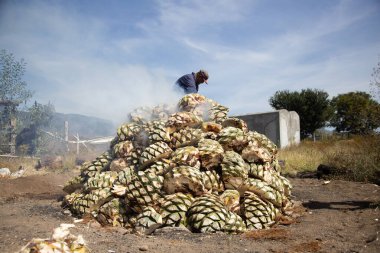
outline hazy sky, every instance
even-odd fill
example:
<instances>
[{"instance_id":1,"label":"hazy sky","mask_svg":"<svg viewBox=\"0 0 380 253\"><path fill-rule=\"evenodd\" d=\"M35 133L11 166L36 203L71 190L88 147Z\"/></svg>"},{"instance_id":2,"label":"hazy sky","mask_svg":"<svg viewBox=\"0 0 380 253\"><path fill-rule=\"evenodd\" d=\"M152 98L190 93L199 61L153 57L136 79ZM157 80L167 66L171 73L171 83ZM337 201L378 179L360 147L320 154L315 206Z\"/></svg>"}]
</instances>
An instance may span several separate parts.
<instances>
[{"instance_id":1,"label":"hazy sky","mask_svg":"<svg viewBox=\"0 0 380 253\"><path fill-rule=\"evenodd\" d=\"M30 89L35 91L33 99L44 104L52 102L58 112L83 114L112 120L116 124L125 120L128 113L137 106L178 101L178 96L172 92L173 84L179 76L204 68L210 72L209 85L201 85L200 93L230 108L231 115L271 111L268 100L276 91L285 89L296 91L307 88L323 89L332 96L352 91L369 91L372 69L380 59L380 0L359 0L347 1L325 0L172 0L99 1L95 0L37 1L8 1L0 0L0 49L5 49L14 54L17 59L24 58L27 63L25 78Z\"/></svg>"}]
</instances>

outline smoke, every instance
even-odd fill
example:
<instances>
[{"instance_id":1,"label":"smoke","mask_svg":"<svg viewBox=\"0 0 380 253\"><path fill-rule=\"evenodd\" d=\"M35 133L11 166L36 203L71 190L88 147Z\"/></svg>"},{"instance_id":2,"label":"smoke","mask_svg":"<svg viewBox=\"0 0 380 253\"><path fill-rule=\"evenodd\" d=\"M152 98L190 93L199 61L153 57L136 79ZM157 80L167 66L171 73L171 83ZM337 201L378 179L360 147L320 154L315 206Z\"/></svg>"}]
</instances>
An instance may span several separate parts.
<instances>
[{"instance_id":1,"label":"smoke","mask_svg":"<svg viewBox=\"0 0 380 253\"><path fill-rule=\"evenodd\" d=\"M19 4L10 2L3 4L0 14L0 31L2 35L0 46L15 54L16 58L24 58L27 63L26 81L29 89L36 91L33 99L44 104L51 101L57 112L82 114L107 119L118 125L127 120L128 114L138 106L152 106L163 103L176 103L180 96L173 89L174 83L178 77L174 76L171 70L153 66L138 64L142 61L136 55L125 50L125 44L122 49L119 43L123 38L110 38L107 23L102 19L92 16L87 16L66 6L38 1Z\"/></svg>"}]
</instances>

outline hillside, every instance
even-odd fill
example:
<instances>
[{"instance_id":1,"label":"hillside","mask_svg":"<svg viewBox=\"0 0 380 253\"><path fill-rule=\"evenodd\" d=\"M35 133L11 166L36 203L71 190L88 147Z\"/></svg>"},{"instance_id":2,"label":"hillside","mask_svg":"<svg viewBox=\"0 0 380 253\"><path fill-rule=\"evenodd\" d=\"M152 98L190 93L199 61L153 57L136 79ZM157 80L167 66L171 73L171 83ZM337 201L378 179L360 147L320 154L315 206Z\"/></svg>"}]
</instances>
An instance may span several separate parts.
<instances>
[{"instance_id":1,"label":"hillside","mask_svg":"<svg viewBox=\"0 0 380 253\"><path fill-rule=\"evenodd\" d=\"M59 133L64 133L64 122L68 120L69 126L69 136L76 135L77 133L83 138L91 138L107 136L111 136L115 134L116 128L111 121L99 118L82 115L76 114L71 114L55 113L49 129Z\"/></svg>"}]
</instances>

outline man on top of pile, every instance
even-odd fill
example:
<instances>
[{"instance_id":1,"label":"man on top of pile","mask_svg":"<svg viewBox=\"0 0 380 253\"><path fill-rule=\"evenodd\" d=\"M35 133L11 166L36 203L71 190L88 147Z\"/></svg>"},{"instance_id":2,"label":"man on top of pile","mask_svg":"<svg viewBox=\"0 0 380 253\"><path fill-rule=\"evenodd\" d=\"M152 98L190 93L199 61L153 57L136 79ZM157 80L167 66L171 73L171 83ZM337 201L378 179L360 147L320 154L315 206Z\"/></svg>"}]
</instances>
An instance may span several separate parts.
<instances>
[{"instance_id":1,"label":"man on top of pile","mask_svg":"<svg viewBox=\"0 0 380 253\"><path fill-rule=\"evenodd\" d=\"M194 93L198 93L199 85L203 83L207 84L209 76L208 72L202 69L198 71L198 72L184 75L177 80L175 84L175 89L184 93L185 94Z\"/></svg>"}]
</instances>

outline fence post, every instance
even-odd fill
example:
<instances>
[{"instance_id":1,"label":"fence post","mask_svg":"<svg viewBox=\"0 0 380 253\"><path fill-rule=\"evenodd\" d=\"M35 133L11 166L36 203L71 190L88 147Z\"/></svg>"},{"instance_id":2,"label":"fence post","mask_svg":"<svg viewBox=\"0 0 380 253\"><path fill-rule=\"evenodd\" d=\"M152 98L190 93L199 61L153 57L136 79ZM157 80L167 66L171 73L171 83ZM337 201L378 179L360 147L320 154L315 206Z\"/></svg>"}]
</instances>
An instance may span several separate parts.
<instances>
[{"instance_id":1,"label":"fence post","mask_svg":"<svg viewBox=\"0 0 380 253\"><path fill-rule=\"evenodd\" d=\"M67 152L69 152L69 148L68 137L68 131L69 125L68 121L65 121L64 124L65 137L66 147Z\"/></svg>"},{"instance_id":2,"label":"fence post","mask_svg":"<svg viewBox=\"0 0 380 253\"><path fill-rule=\"evenodd\" d=\"M79 134L77 133L78 134L74 137L78 140L77 141L76 145L77 143L76 148L76 153L78 157L79 153L79 140L80 142L79 138Z\"/></svg>"}]
</instances>

